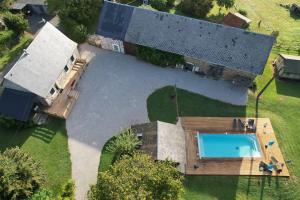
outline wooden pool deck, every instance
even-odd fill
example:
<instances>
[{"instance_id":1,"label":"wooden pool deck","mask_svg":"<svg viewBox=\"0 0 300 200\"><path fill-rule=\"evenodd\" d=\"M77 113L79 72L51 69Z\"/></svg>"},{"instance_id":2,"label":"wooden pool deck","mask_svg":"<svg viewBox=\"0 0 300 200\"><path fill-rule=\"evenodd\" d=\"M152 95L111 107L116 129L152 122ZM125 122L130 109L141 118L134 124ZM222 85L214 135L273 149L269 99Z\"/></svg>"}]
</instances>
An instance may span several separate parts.
<instances>
[{"instance_id":1,"label":"wooden pool deck","mask_svg":"<svg viewBox=\"0 0 300 200\"><path fill-rule=\"evenodd\" d=\"M186 135L186 157L187 161L186 168L186 175L232 175L259 176L264 175L286 177L290 176L284 159L275 136L270 120L267 118L253 118L256 122L256 133L259 141L263 156L260 158L223 159L224 158L206 159L200 159L198 155L198 148L196 136L197 132L204 133L247 133L246 129L238 130L238 128L233 128L233 118L229 117L182 117L180 120ZM259 168L259 163L262 161L269 164L271 160L271 156L275 157L279 162L284 164L282 168L282 172L278 173L274 170L272 174L260 171ZM264 147L272 139L275 143L267 148ZM239 118L243 121L250 119L251 118Z\"/></svg>"}]
</instances>

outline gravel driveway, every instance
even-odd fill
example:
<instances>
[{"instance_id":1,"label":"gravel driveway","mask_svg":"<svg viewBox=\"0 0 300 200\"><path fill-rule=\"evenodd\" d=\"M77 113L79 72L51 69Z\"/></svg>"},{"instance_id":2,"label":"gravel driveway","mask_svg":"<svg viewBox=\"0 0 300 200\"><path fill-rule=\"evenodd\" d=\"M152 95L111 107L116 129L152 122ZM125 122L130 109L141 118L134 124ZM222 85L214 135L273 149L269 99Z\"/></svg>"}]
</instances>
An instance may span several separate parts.
<instances>
[{"instance_id":1,"label":"gravel driveway","mask_svg":"<svg viewBox=\"0 0 300 200\"><path fill-rule=\"evenodd\" d=\"M72 166L72 177L76 183L76 200L83 200L90 184L94 184L96 181L97 173L101 150L106 141L120 130L136 123L142 123L148 121L146 102L147 97L157 89L169 85L176 85L181 88L213 98L234 104L242 105L246 103L247 99L247 93L246 89L242 90L232 89L228 82L211 80L200 77L192 73L173 69L165 69L148 64L138 60L134 57L100 49L86 45L81 47L82 53L92 57L88 69L80 81L78 87L80 94L79 98L67 122L67 127L69 138L69 149L71 154Z\"/></svg>"}]
</instances>

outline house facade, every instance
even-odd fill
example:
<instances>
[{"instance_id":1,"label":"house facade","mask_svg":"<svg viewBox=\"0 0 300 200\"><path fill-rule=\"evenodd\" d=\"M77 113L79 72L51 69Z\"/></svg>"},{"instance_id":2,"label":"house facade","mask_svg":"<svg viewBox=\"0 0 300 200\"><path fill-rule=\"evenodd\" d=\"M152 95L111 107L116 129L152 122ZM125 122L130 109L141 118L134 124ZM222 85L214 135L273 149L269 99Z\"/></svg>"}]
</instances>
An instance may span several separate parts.
<instances>
[{"instance_id":1,"label":"house facade","mask_svg":"<svg viewBox=\"0 0 300 200\"><path fill-rule=\"evenodd\" d=\"M273 63L279 73L279 77L284 78L299 80L300 80L300 56L289 55L283 54L279 54L279 55L277 58Z\"/></svg>"},{"instance_id":2,"label":"house facade","mask_svg":"<svg viewBox=\"0 0 300 200\"><path fill-rule=\"evenodd\" d=\"M251 32L231 27L177 15L156 11L105 1L102 9L98 27L95 35L93 36L96 46L106 49L128 54L135 55L136 50L139 45L157 49L164 51L174 53L185 57L186 65L180 67L216 79L230 80L230 81L249 84L258 75L262 74L270 52L275 39L274 37Z\"/></svg>"},{"instance_id":3,"label":"house facade","mask_svg":"<svg viewBox=\"0 0 300 200\"><path fill-rule=\"evenodd\" d=\"M235 13L229 12L224 18L222 22L222 24L238 28L243 28L243 29L248 27L251 22L252 21L248 18L244 16L239 13Z\"/></svg>"},{"instance_id":4,"label":"house facade","mask_svg":"<svg viewBox=\"0 0 300 200\"><path fill-rule=\"evenodd\" d=\"M57 100L60 106L59 110L67 109L68 103L73 97L69 95L74 88L80 76L80 74L83 64L78 64L80 57L77 44L68 38L51 24L47 22L40 31L32 42L20 57L11 69L5 76L2 85L3 88L28 93L35 95L35 103L41 107L47 110L57 104ZM60 115L58 111L48 113L60 117L65 115Z\"/></svg>"}]
</instances>

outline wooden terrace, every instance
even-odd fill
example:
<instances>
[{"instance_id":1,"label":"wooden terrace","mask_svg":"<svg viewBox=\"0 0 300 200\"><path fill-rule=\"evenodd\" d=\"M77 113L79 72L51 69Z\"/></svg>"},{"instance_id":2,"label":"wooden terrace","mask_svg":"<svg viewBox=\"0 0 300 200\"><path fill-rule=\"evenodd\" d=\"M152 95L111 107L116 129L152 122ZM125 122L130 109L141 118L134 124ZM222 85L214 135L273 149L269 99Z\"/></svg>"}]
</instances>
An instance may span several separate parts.
<instances>
[{"instance_id":1,"label":"wooden terrace","mask_svg":"<svg viewBox=\"0 0 300 200\"><path fill-rule=\"evenodd\" d=\"M58 96L54 101L50 107L47 107L43 108L43 112L53 116L65 119L69 116L79 96L79 91L75 90L75 87L78 81L85 70L87 65L85 60L79 59L77 59L73 67L67 76L67 78L66 76L62 82L61 80L64 89L61 92Z\"/></svg>"},{"instance_id":2,"label":"wooden terrace","mask_svg":"<svg viewBox=\"0 0 300 200\"><path fill-rule=\"evenodd\" d=\"M243 158L233 159L229 158L225 159L221 158L201 159L198 154L198 147L196 135L198 133L247 133L247 130L233 127L233 118L229 117L182 117L180 120L186 135L186 157L187 161L186 168L186 175L247 175L258 176L265 175L286 177L290 176L283 156L280 149L270 121L268 118L260 118L254 119L256 123L256 133L259 141L263 156L258 158ZM273 173L264 172L259 170L259 166L260 162L270 163L271 159L271 156L275 157L279 162L283 164L282 168L282 172L278 173L274 170ZM271 140L275 142L275 143L267 148L264 147ZM250 118L239 118L243 121L246 121Z\"/></svg>"}]
</instances>

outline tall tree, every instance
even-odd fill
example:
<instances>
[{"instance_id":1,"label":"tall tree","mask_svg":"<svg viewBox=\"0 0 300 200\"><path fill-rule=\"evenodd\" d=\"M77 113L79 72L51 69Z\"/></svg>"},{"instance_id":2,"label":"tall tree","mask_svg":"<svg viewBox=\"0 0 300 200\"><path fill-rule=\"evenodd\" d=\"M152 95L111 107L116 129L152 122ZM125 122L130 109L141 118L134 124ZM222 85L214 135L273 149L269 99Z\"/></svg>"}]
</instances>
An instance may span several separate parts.
<instances>
[{"instance_id":1,"label":"tall tree","mask_svg":"<svg viewBox=\"0 0 300 200\"><path fill-rule=\"evenodd\" d=\"M123 156L122 159L117 162L106 172L101 172L98 177L98 183L92 187L88 194L89 200L103 200L120 199L118 200L127 199L154 199L175 200L180 199L183 189L183 183L182 185L183 178L178 171L170 162L164 161L155 162L150 156L143 154L135 154L132 156Z\"/></svg>"},{"instance_id":2,"label":"tall tree","mask_svg":"<svg viewBox=\"0 0 300 200\"><path fill-rule=\"evenodd\" d=\"M16 148L8 149L0 154L0 199L10 199L12 200L27 199L41 187L45 180L44 173L39 162L37 162L30 156L21 150L17 146Z\"/></svg>"},{"instance_id":3,"label":"tall tree","mask_svg":"<svg viewBox=\"0 0 300 200\"><path fill-rule=\"evenodd\" d=\"M205 18L210 11L213 7L213 0L183 0L181 4L181 11L188 15L199 18Z\"/></svg>"}]
</instances>

